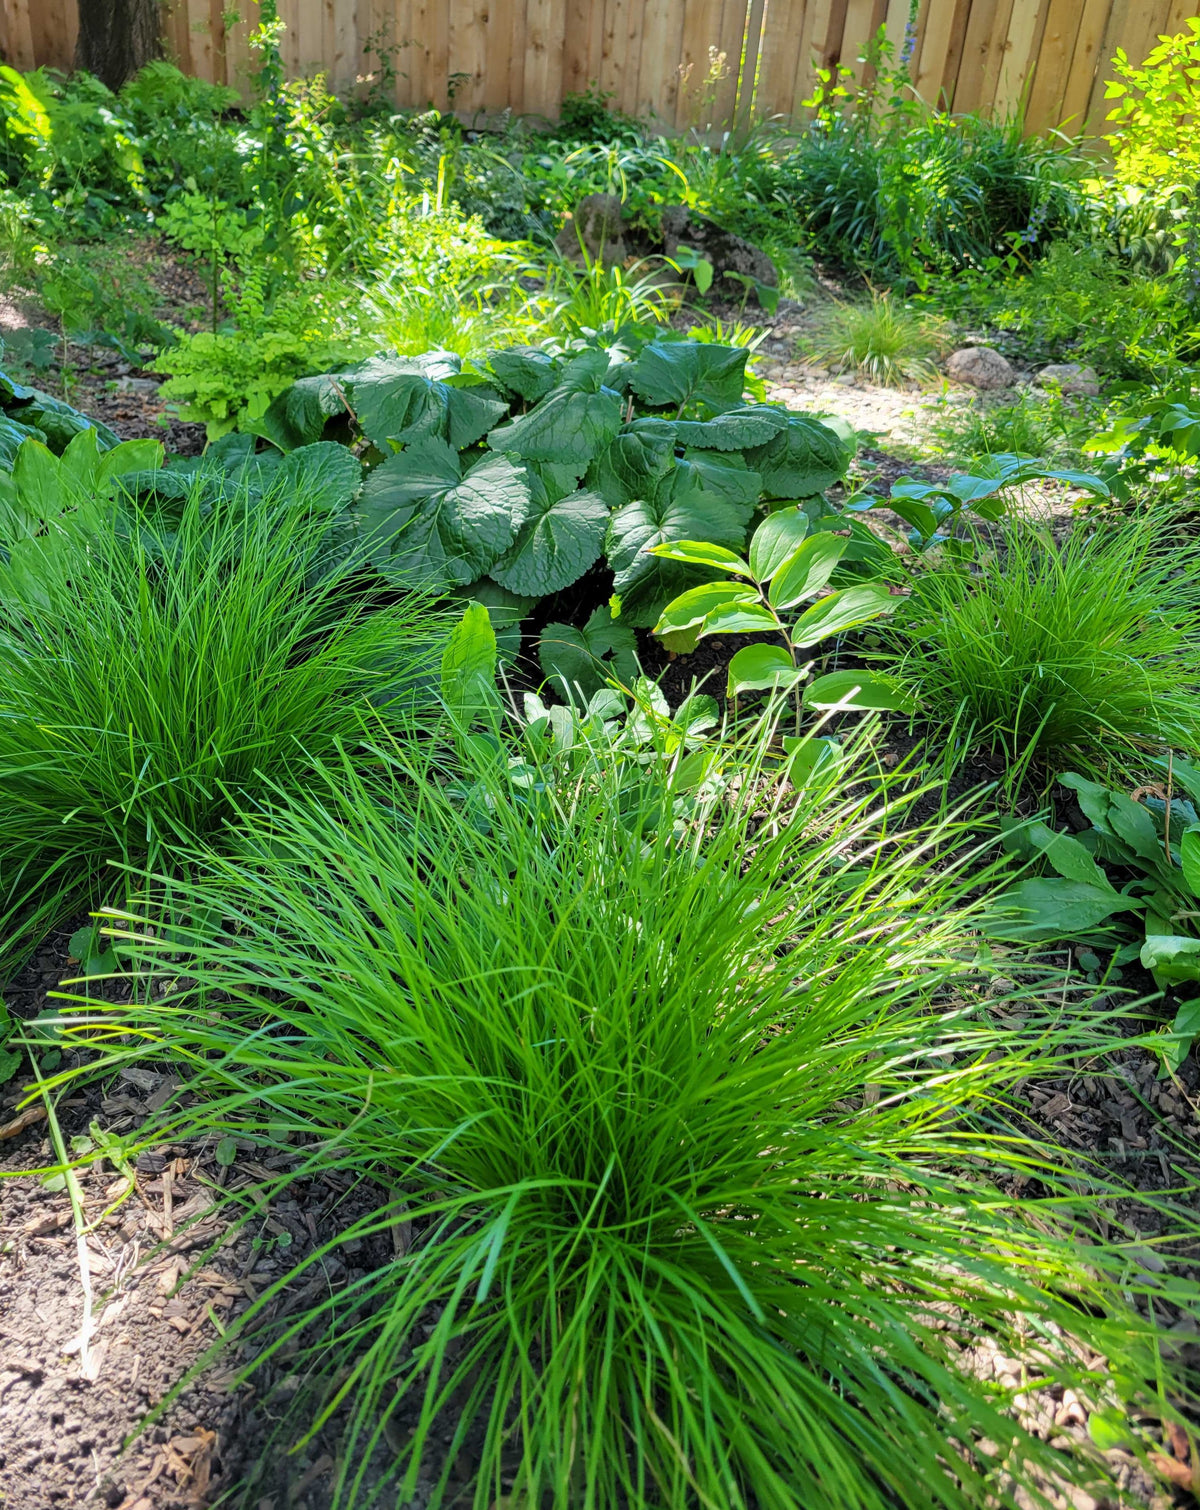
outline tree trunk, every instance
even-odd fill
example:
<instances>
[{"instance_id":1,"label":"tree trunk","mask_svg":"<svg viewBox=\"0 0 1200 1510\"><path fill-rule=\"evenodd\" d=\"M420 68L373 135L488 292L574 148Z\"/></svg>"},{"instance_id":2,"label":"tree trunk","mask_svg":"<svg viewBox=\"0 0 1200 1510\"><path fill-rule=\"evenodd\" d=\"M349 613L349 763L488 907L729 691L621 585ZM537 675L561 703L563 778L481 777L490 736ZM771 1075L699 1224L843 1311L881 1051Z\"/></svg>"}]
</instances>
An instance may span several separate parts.
<instances>
[{"instance_id":1,"label":"tree trunk","mask_svg":"<svg viewBox=\"0 0 1200 1510\"><path fill-rule=\"evenodd\" d=\"M77 68L88 70L114 91L150 60L160 55L160 37L161 17L160 0L79 0L79 27L75 61Z\"/></svg>"}]
</instances>

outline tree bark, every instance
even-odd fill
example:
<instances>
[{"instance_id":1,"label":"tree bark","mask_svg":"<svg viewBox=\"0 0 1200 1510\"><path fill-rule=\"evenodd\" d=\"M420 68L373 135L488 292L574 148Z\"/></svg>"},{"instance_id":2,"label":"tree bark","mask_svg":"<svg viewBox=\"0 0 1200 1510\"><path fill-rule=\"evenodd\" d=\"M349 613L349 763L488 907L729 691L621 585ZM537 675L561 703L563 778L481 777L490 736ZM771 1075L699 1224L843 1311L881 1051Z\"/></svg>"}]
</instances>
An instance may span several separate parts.
<instances>
[{"instance_id":1,"label":"tree bark","mask_svg":"<svg viewBox=\"0 0 1200 1510\"><path fill-rule=\"evenodd\" d=\"M161 0L79 0L79 27L75 61L77 68L86 69L115 91L149 61L160 55Z\"/></svg>"}]
</instances>

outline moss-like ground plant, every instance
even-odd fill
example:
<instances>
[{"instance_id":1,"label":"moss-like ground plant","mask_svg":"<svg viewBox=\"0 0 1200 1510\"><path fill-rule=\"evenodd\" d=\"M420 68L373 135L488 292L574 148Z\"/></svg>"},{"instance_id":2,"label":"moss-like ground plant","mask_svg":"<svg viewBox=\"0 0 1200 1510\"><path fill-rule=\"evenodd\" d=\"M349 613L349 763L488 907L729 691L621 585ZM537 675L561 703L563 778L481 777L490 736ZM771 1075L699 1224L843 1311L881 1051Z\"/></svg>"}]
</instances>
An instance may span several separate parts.
<instances>
[{"instance_id":1,"label":"moss-like ground plant","mask_svg":"<svg viewBox=\"0 0 1200 1510\"><path fill-rule=\"evenodd\" d=\"M469 1473L475 1510L505 1501L564 1509L646 1506L832 1510L1013 1505L1012 1474L1042 1504L1037 1473L1052 1466L1074 1480L1099 1472L1032 1439L961 1364L961 1348L987 1333L1020 1352L1020 1331L1037 1337L1034 1377L1104 1390L1106 1369L1086 1370L1056 1338L1078 1334L1126 1380L1153 1381L1149 1324L1120 1300L1117 1259L1101 1243L1075 1247L1075 1198L1028 1144L976 1131L967 1118L1055 1048L1053 1035L1001 1026L950 984L962 973L955 873L930 866L927 834L894 851L883 839L878 794L776 788L751 748L747 779L708 799L682 793L669 765L649 765L638 803L614 800L624 776L602 745L570 768L507 760L489 738L460 740L469 768L448 774L409 750L380 748L374 773L331 772L324 794L245 821L240 851L212 861L206 880L173 892L172 929L186 912L206 919L184 945L133 922L125 946L175 983L166 997L86 1015L89 1047L107 1046L108 1067L161 1053L186 1076L186 1092L143 1135L168 1141L210 1131L312 1150L305 1165L376 1180L384 1207L339 1240L412 1224L397 1257L283 1323L292 1376L326 1381L310 1426L348 1412L336 1503L406 1502L423 1459L444 1505L451 1471ZM1039 1173L1050 1195L1035 1202L999 1194L996 1171Z\"/></svg>"}]
</instances>

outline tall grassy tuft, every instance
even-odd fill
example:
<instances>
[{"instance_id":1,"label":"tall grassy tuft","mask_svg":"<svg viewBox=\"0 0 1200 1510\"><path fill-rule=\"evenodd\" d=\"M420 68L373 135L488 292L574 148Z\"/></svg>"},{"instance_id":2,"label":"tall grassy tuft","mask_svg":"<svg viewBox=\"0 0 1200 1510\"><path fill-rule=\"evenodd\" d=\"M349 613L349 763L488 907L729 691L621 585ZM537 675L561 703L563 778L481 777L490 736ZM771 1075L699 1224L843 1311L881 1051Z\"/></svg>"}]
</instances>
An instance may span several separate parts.
<instances>
[{"instance_id":1,"label":"tall grassy tuft","mask_svg":"<svg viewBox=\"0 0 1200 1510\"><path fill-rule=\"evenodd\" d=\"M118 882L112 863L168 868L177 849L219 831L237 803L253 802L266 788L305 779L314 762L361 736L364 710L385 721L399 719L417 679L431 664L435 622L419 598L376 612L330 551L329 521L310 516L301 497L245 511L233 500L213 514L196 494L174 522L128 529L119 518L95 516L25 544L23 557L0 569L0 967L85 897L96 898Z\"/></svg>"},{"instance_id":2,"label":"tall grassy tuft","mask_svg":"<svg viewBox=\"0 0 1200 1510\"><path fill-rule=\"evenodd\" d=\"M604 1510L627 1506L834 1510L1005 1505L1049 1463L1077 1479L1086 1471L1028 1435L961 1364L961 1349L985 1333L1029 1358L1033 1377L1102 1388L1061 1339L1076 1333L1127 1377L1150 1381L1149 1326L1121 1303L1110 1252L1073 1242L1074 1198L1025 1144L974 1130L967 1115L995 1109L1003 1086L1054 1050L1052 1036L994 1025L966 989L955 994L958 880L930 863L929 836L882 842L880 796L869 785L823 802L791 795L756 775L701 809L678 810L665 768L649 768L640 804L613 799L623 775L606 759L517 776L477 741L471 778L448 780L407 752L382 750L370 781L347 766L315 797L245 821L240 854L227 851L185 895L192 912L226 920L182 953L133 926L142 960L175 983L167 997L88 1018L89 1048L107 1037L107 1066L158 1052L187 1067L186 1100L164 1109L149 1139L228 1131L281 1146L298 1133L316 1165L377 1180L385 1207L343 1239L412 1223L394 1261L288 1320L289 1372L328 1380L316 1421L349 1412L337 1504L406 1503L424 1457L445 1504L451 1472L472 1466L464 1502ZM995 1172L1040 1173L1051 1195L1034 1202L1001 1195Z\"/></svg>"},{"instance_id":3,"label":"tall grassy tuft","mask_svg":"<svg viewBox=\"0 0 1200 1510\"><path fill-rule=\"evenodd\" d=\"M912 684L925 718L943 725L974 725L974 738L1014 764L1033 756L1051 766L1063 760L1122 758L1169 742L1194 751L1200 738L1195 692L1200 681L1200 595L1196 549L1163 540L1167 517L1073 529L1061 545L1033 523L1013 523L1000 536L1000 552L986 560L976 575L951 566L918 577L907 614L886 633L901 672Z\"/></svg>"}]
</instances>

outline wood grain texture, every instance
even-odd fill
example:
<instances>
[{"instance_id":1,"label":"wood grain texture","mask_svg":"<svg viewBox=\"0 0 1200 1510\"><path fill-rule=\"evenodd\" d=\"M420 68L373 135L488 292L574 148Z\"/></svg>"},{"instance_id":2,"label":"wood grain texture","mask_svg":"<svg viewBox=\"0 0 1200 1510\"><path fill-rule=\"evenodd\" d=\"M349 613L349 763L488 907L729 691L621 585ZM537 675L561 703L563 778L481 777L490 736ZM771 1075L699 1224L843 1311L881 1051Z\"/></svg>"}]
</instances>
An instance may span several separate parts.
<instances>
[{"instance_id":1,"label":"wood grain texture","mask_svg":"<svg viewBox=\"0 0 1200 1510\"><path fill-rule=\"evenodd\" d=\"M758 103L758 116L765 117L790 114L798 80L806 71L806 60L802 52L802 41L814 0L793 0L789 3L773 0L768 7L762 29Z\"/></svg>"}]
</instances>

